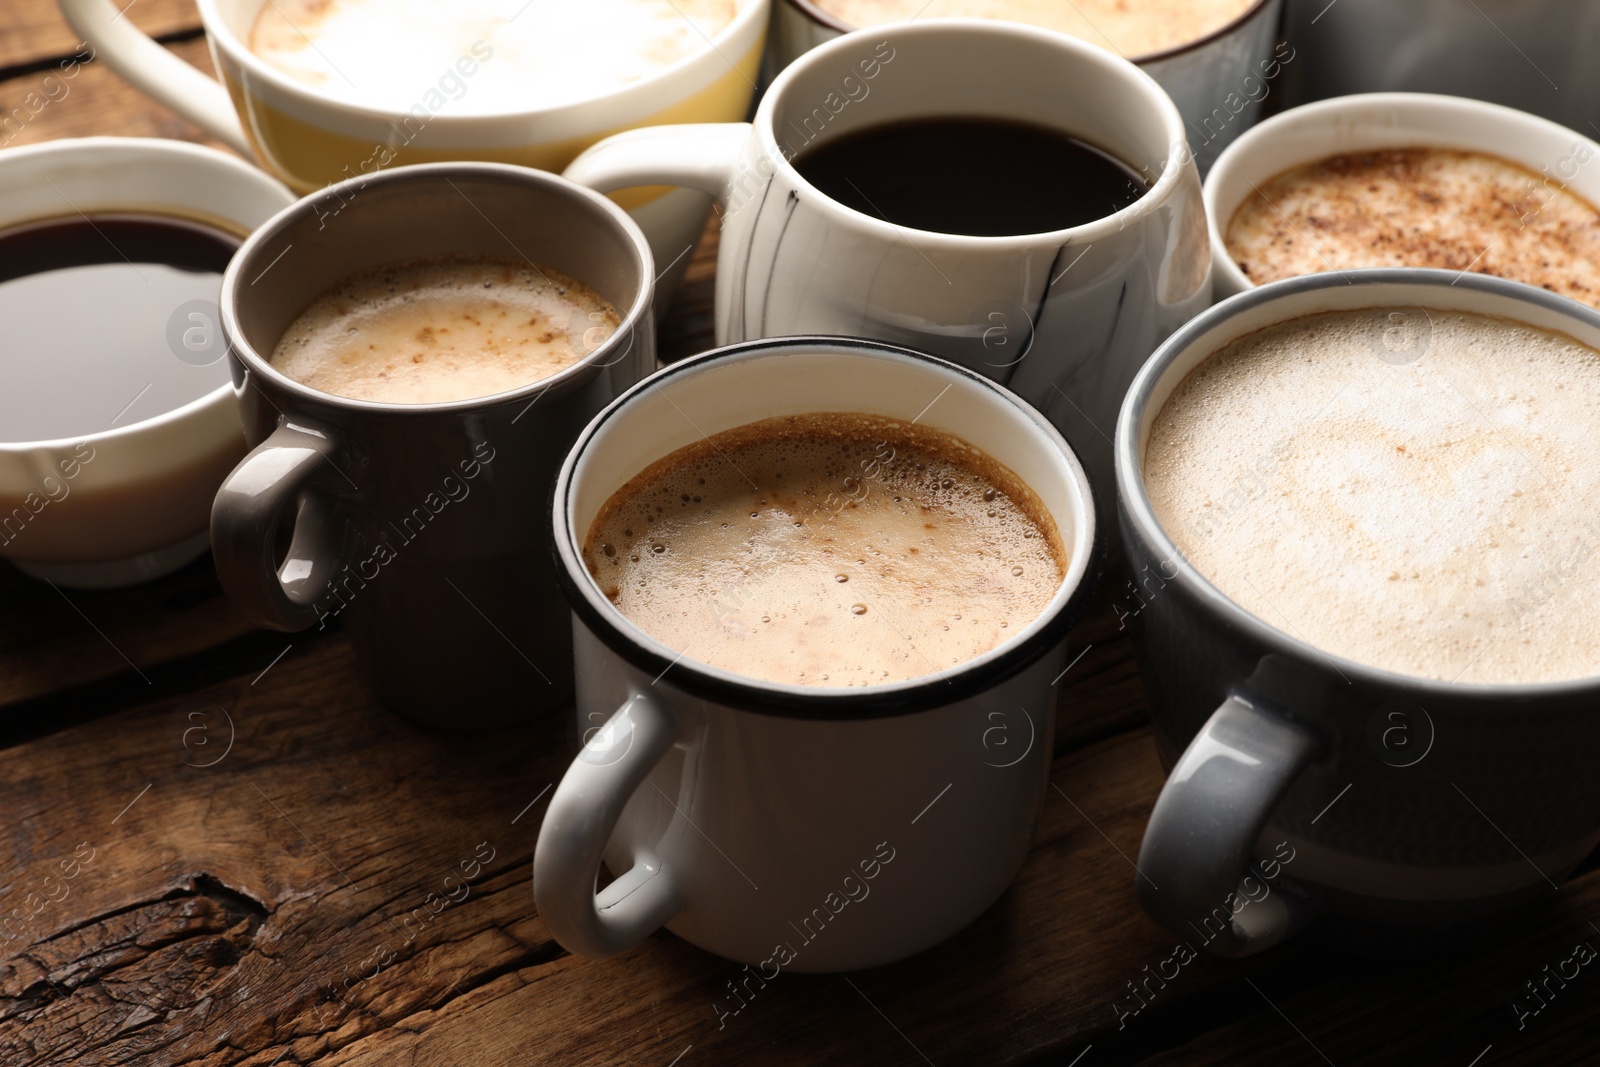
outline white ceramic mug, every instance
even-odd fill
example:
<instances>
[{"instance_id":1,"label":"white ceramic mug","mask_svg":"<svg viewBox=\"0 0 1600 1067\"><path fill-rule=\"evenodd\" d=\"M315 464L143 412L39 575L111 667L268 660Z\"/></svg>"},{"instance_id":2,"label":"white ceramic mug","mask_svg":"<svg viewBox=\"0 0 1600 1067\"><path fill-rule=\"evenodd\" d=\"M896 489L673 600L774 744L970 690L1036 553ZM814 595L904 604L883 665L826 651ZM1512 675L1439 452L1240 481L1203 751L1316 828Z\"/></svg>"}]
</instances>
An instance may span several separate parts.
<instances>
[{"instance_id":1,"label":"white ceramic mug","mask_svg":"<svg viewBox=\"0 0 1600 1067\"><path fill-rule=\"evenodd\" d=\"M1283 10L1282 0L1255 0L1240 15L1211 33L1162 51L1126 56L1152 76L1173 99L1185 121L1202 175L1222 148L1257 121L1265 99L1272 93L1279 73L1292 66L1296 52L1278 37ZM811 0L775 0L768 51L769 64L774 71L781 70L807 51L846 32L875 33L874 27L858 31ZM968 6L957 3L924 8L916 17L941 16L947 9ZM1102 34L1086 38L1093 44L1111 44Z\"/></svg>"},{"instance_id":2,"label":"white ceramic mug","mask_svg":"<svg viewBox=\"0 0 1600 1067\"><path fill-rule=\"evenodd\" d=\"M1204 195L1210 223L1216 296L1218 300L1255 287L1226 250L1226 228L1242 204L1269 180L1289 170L1339 154L1405 147L1443 148L1492 154L1527 168L1553 189L1564 187L1591 203L1600 204L1600 142L1553 122L1503 106L1458 97L1416 93L1375 93L1336 98L1291 109L1253 128L1224 150L1205 180Z\"/></svg>"},{"instance_id":3,"label":"white ceramic mug","mask_svg":"<svg viewBox=\"0 0 1600 1067\"><path fill-rule=\"evenodd\" d=\"M64 17L109 65L132 84L243 154L252 155L299 194L391 166L453 160L501 162L559 171L583 149L609 134L641 125L738 120L748 114L765 35L770 0L741 0L732 22L690 57L606 95L554 106L482 107L472 97L472 71L493 60L493 41L481 42L489 51L460 57L458 67L418 72L415 95L384 108L355 104L288 76L253 53L246 42L264 0L196 0L221 84L207 77L138 31L122 13L125 0L59 0ZM699 237L709 205L704 195L658 189L636 189L613 199L630 211L650 241L655 261L681 272L689 260L678 256Z\"/></svg>"},{"instance_id":4,"label":"white ceramic mug","mask_svg":"<svg viewBox=\"0 0 1600 1067\"><path fill-rule=\"evenodd\" d=\"M81 437L41 441L11 440L0 426L0 554L29 574L65 586L96 588L132 584L174 571L207 551L211 497L246 448L237 402L225 372L214 390L174 410L150 414L134 409L130 420ZM288 190L265 174L220 151L186 143L144 138L83 138L10 149L0 153L0 228L49 219L69 220L105 212L145 214L195 220L242 238L294 199ZM5 360L49 359L49 352L11 352ZM215 318L188 327L221 336ZM123 354L108 350L108 362Z\"/></svg>"},{"instance_id":5,"label":"white ceramic mug","mask_svg":"<svg viewBox=\"0 0 1600 1067\"><path fill-rule=\"evenodd\" d=\"M708 951L761 968L834 972L878 965L924 950L971 922L1003 892L1024 860L1046 790L1066 630L1086 598L1095 561L1095 515L1087 480L1067 444L1035 411L979 375L918 353L852 339L804 338L739 344L676 363L636 386L600 414L581 435L556 480L553 515L560 576L575 613L576 713L586 744L552 795L534 857L534 887L539 913L561 945L586 956L625 952L662 926ZM704 664L653 639L614 606L582 562L581 545L596 514L613 493L651 463L708 435L772 416L830 411L866 412L924 424L957 435L1006 465L1036 492L1060 530L1069 558L1062 585L1041 615L1004 644L957 667L904 682L853 689L811 688L757 680ZM596 895L601 860L618 878Z\"/></svg>"},{"instance_id":6,"label":"white ceramic mug","mask_svg":"<svg viewBox=\"0 0 1600 1067\"><path fill-rule=\"evenodd\" d=\"M807 53L775 79L751 124L679 126L637 130L604 141L574 161L566 176L604 191L644 183L673 183L711 192L722 205L723 225L716 283L716 337L719 344L759 337L821 333L870 337L934 353L1000 382L1045 413L1083 459L1097 487L1112 485L1111 436L1126 386L1160 341L1211 301L1210 255L1199 180L1178 112L1161 88L1135 65L1089 44L1032 27L984 20L946 20L904 24L838 38ZM894 121L952 115L1001 117L1053 127L1106 150L1151 180L1150 190L1129 207L1082 226L1033 235L980 237L911 230L845 207L820 193L790 163L795 154L853 131Z\"/></svg>"}]
</instances>

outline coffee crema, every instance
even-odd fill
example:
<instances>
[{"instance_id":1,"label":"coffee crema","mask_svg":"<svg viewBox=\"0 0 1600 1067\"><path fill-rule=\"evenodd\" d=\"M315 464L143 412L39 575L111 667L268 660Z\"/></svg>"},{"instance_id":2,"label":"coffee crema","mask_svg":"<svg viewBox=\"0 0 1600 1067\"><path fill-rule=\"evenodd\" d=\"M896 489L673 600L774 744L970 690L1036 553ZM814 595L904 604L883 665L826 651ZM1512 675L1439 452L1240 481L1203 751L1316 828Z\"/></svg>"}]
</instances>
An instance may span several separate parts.
<instances>
[{"instance_id":1,"label":"coffee crema","mask_svg":"<svg viewBox=\"0 0 1600 1067\"><path fill-rule=\"evenodd\" d=\"M1244 199L1226 226L1226 250L1253 284L1261 284L1300 274L1371 267L1428 267L1490 274L1531 284L1600 307L1600 210L1557 182L1504 159L1483 153L1416 147L1336 155L1280 173Z\"/></svg>"},{"instance_id":2,"label":"coffee crema","mask_svg":"<svg viewBox=\"0 0 1600 1067\"><path fill-rule=\"evenodd\" d=\"M819 8L853 27L878 26L920 18L981 18L1024 23L1068 34L1127 57L1137 58L1182 46L1221 30L1254 6L1254 0L1119 0L941 0L813 0Z\"/></svg>"},{"instance_id":3,"label":"coffee crema","mask_svg":"<svg viewBox=\"0 0 1600 1067\"><path fill-rule=\"evenodd\" d=\"M621 322L612 305L584 284L561 273L520 261L490 257L450 256L411 261L363 271L337 284L302 311L278 342L268 362L277 370L311 388L353 399L402 404L436 403L490 396L542 380L580 361L614 332Z\"/></svg>"},{"instance_id":4,"label":"coffee crema","mask_svg":"<svg viewBox=\"0 0 1600 1067\"><path fill-rule=\"evenodd\" d=\"M1153 423L1144 456L1144 483L1156 516L1185 558L1230 599L1283 632L1335 655L1400 674L1463 684L1551 682L1600 675L1600 627L1593 616L1600 550L1600 353L1568 337L1476 314L1379 308L1317 315L1278 325L1236 340L1193 370L1170 396Z\"/></svg>"},{"instance_id":5,"label":"coffee crema","mask_svg":"<svg viewBox=\"0 0 1600 1067\"><path fill-rule=\"evenodd\" d=\"M402 111L419 104L431 115L446 105L460 113L481 114L554 106L603 95L648 77L696 53L733 21L738 0L453 0L445 5L433 0L274 0L261 6L249 36L249 50L282 73L337 98L369 106Z\"/></svg>"},{"instance_id":6,"label":"coffee crema","mask_svg":"<svg viewBox=\"0 0 1600 1067\"><path fill-rule=\"evenodd\" d=\"M1066 557L1059 534L1038 498L1010 470L965 442L941 431L862 413L775 417L719 433L658 460L617 491L596 516L584 544L585 565L605 593L634 624L686 657L760 680L818 687L864 686L897 682L954 667L1000 645L1036 619L1061 587Z\"/></svg>"}]
</instances>

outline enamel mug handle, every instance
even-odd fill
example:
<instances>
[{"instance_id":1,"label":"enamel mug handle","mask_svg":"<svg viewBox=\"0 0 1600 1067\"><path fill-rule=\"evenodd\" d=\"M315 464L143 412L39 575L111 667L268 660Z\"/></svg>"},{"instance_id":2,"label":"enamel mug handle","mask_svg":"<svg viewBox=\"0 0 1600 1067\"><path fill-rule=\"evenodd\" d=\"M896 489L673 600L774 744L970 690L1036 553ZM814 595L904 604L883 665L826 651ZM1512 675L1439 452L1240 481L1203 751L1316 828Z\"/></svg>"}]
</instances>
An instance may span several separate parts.
<instances>
[{"instance_id":1,"label":"enamel mug handle","mask_svg":"<svg viewBox=\"0 0 1600 1067\"><path fill-rule=\"evenodd\" d=\"M253 154L227 91L218 83L139 31L112 0L58 0L63 16L73 29L124 79L155 100L193 122L249 159Z\"/></svg>"},{"instance_id":2,"label":"enamel mug handle","mask_svg":"<svg viewBox=\"0 0 1600 1067\"><path fill-rule=\"evenodd\" d=\"M314 602L342 566L340 523L334 512L335 497L350 490L335 464L337 448L329 436L308 427L285 423L245 457L225 479L212 504L211 535L214 560L222 584L232 604L251 624L287 632L308 628L319 616ZM276 534L290 506L296 507L293 538L281 569L276 562Z\"/></svg>"},{"instance_id":3,"label":"enamel mug handle","mask_svg":"<svg viewBox=\"0 0 1600 1067\"><path fill-rule=\"evenodd\" d=\"M1137 891L1144 910L1172 932L1191 937L1204 926L1207 950L1229 958L1262 952L1299 930L1309 917L1309 906L1279 890L1257 900L1241 890L1252 860L1252 850L1277 804L1318 751L1317 738L1305 727L1236 695L1230 695L1193 739L1169 775L1150 817L1139 855ZM1241 897L1249 903L1234 907Z\"/></svg>"},{"instance_id":4,"label":"enamel mug handle","mask_svg":"<svg viewBox=\"0 0 1600 1067\"><path fill-rule=\"evenodd\" d=\"M636 853L632 867L597 894L595 890L604 849L630 797L675 742L675 724L665 709L650 697L636 692L590 737L554 792L540 832L532 865L536 908L557 941L574 954L598 958L616 955L635 947L684 907L680 891L657 857Z\"/></svg>"},{"instance_id":5,"label":"enamel mug handle","mask_svg":"<svg viewBox=\"0 0 1600 1067\"><path fill-rule=\"evenodd\" d=\"M581 154L562 174L566 178L600 192L647 185L674 185L706 192L724 204L728 201L730 184L753 127L749 123L726 123L718 124L677 124L636 129L604 139Z\"/></svg>"}]
</instances>

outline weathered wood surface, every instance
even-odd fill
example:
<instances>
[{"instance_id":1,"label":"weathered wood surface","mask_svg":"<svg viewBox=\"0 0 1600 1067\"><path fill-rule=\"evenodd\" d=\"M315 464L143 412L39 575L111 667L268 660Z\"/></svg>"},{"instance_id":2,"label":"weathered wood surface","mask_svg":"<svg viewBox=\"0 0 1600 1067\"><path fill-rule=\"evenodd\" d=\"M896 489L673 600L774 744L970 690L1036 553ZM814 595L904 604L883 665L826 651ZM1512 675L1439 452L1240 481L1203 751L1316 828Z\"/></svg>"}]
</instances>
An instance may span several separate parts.
<instances>
[{"instance_id":1,"label":"weathered wood surface","mask_svg":"<svg viewBox=\"0 0 1600 1067\"><path fill-rule=\"evenodd\" d=\"M1502 920L1463 958L1396 965L1348 959L1306 940L1246 962L1195 959L1139 1006L1128 988L1173 955L1175 940L1137 909L1131 863L1162 775L1145 722L1144 695L1106 589L1070 640L1087 651L1065 678L1051 794L1033 851L1012 889L970 928L915 960L850 976L782 975L721 1028L713 1007L738 969L663 933L618 960L575 959L553 943L533 907L529 863L544 803L573 751L572 728L559 717L488 738L446 737L415 729L376 707L355 682L345 638L253 633L229 609L205 559L172 578L133 590L64 596L8 570L0 575L0 782L7 837L0 849L0 1064L368 1067L553 1064L1135 1064L1567 1064L1600 1060L1600 981L1585 969L1519 1030L1512 1003L1584 938L1600 944L1600 878L1591 865L1540 908ZM105 132L205 140L198 130L143 98L93 62L12 143ZM77 45L48 0L6 0L0 25L0 105L11 107ZM708 343L715 233L696 252L689 284L663 325L663 354L675 358ZM210 66L187 0L141 0L132 10L192 61Z\"/></svg>"}]
</instances>

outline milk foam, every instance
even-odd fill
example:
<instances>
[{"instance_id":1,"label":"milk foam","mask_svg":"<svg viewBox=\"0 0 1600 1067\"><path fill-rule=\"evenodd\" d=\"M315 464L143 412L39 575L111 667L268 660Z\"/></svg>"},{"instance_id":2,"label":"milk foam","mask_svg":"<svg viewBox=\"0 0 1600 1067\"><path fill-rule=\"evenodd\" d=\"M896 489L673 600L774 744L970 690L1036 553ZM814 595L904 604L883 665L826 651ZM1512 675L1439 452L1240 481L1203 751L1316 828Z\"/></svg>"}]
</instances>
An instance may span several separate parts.
<instances>
[{"instance_id":1,"label":"milk foam","mask_svg":"<svg viewBox=\"0 0 1600 1067\"><path fill-rule=\"evenodd\" d=\"M1025 23L1065 33L1126 56L1138 57L1170 49L1199 39L1225 27L1254 5L1252 0L1116 0L942 0L817 0L817 6L852 26L863 27L920 19L958 17L985 18Z\"/></svg>"},{"instance_id":2,"label":"milk foam","mask_svg":"<svg viewBox=\"0 0 1600 1067\"><path fill-rule=\"evenodd\" d=\"M618 608L645 631L688 658L773 682L831 687L883 684L933 673L960 664L1007 641L1035 619L1061 587L1065 558L1057 530L1032 492L1007 469L955 437L925 428L863 415L814 415L768 419L716 435L656 462L616 493L598 515L584 544L585 564Z\"/></svg>"},{"instance_id":3,"label":"milk foam","mask_svg":"<svg viewBox=\"0 0 1600 1067\"><path fill-rule=\"evenodd\" d=\"M1600 307L1600 211L1559 182L1488 154L1426 148L1407 148L1335 156L1279 174L1245 199L1227 225L1225 243L1230 255L1256 285L1300 274L1368 267L1429 267L1483 273L1520 280Z\"/></svg>"},{"instance_id":4,"label":"milk foam","mask_svg":"<svg viewBox=\"0 0 1600 1067\"><path fill-rule=\"evenodd\" d=\"M1188 375L1157 416L1145 453L1145 484L1157 517L1190 562L1229 598L1286 633L1336 655L1407 675L1468 683L1546 682L1600 674L1600 628L1593 614L1600 573L1600 354L1572 339L1481 316L1431 311L1431 340L1421 358L1404 362L1422 348L1384 342L1388 311L1328 313L1269 328L1232 344ZM1412 321L1403 337L1419 338L1427 327Z\"/></svg>"},{"instance_id":5,"label":"milk foam","mask_svg":"<svg viewBox=\"0 0 1600 1067\"><path fill-rule=\"evenodd\" d=\"M431 115L447 106L452 113L481 114L551 106L599 96L647 77L701 51L733 20L738 0L449 0L270 0L259 11L248 42L251 51L287 75L338 98L372 107L404 110L420 102Z\"/></svg>"},{"instance_id":6,"label":"milk foam","mask_svg":"<svg viewBox=\"0 0 1600 1067\"><path fill-rule=\"evenodd\" d=\"M318 390L355 399L405 404L444 402L492 395L538 381L578 362L613 333L621 321L611 305L586 285L553 270L511 260L442 257L398 264L363 272L339 284L307 307L280 339L269 361L279 371Z\"/></svg>"}]
</instances>

